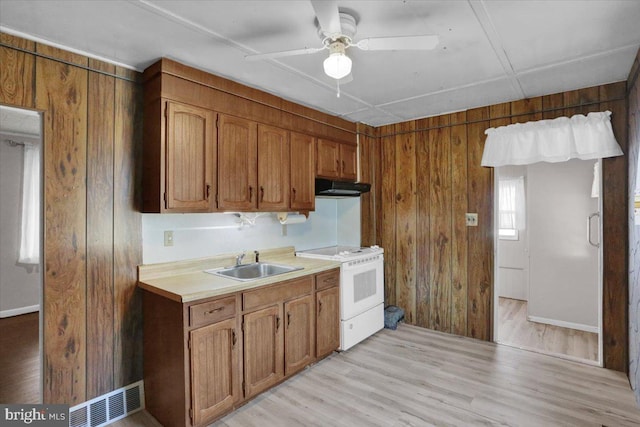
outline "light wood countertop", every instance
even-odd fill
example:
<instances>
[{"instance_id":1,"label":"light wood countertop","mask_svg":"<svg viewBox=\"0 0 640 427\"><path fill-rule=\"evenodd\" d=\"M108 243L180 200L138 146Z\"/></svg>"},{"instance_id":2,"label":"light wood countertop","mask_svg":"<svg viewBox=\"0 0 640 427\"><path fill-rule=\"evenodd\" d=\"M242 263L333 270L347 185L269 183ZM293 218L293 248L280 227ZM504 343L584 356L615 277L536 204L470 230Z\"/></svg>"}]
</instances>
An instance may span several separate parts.
<instances>
[{"instance_id":1,"label":"light wood countertop","mask_svg":"<svg viewBox=\"0 0 640 427\"><path fill-rule=\"evenodd\" d=\"M260 250L260 261L265 261L297 267L302 267L302 270L276 275L261 279L243 282L204 272L204 270L234 265L237 253L221 255L207 258L158 264L140 265L138 269L138 285L143 289L182 303L190 302L254 288L283 281L340 267L340 262L296 257L294 247L285 247L276 249ZM246 254L243 264L254 262L254 253L250 250Z\"/></svg>"}]
</instances>

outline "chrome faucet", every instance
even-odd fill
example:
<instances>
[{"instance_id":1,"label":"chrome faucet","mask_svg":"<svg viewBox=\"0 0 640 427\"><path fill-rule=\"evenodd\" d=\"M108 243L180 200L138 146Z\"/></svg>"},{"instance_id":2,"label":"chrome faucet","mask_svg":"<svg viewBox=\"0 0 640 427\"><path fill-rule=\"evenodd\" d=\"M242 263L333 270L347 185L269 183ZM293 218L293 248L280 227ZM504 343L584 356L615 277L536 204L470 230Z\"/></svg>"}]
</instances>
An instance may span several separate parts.
<instances>
[{"instance_id":1,"label":"chrome faucet","mask_svg":"<svg viewBox=\"0 0 640 427\"><path fill-rule=\"evenodd\" d=\"M255 262L258 263L259 261L259 255L260 257L259 251L255 250L254 252L255 256Z\"/></svg>"},{"instance_id":2,"label":"chrome faucet","mask_svg":"<svg viewBox=\"0 0 640 427\"><path fill-rule=\"evenodd\" d=\"M245 254L246 253L242 253L236 256L236 266L237 266L241 265L243 258L244 260Z\"/></svg>"}]
</instances>

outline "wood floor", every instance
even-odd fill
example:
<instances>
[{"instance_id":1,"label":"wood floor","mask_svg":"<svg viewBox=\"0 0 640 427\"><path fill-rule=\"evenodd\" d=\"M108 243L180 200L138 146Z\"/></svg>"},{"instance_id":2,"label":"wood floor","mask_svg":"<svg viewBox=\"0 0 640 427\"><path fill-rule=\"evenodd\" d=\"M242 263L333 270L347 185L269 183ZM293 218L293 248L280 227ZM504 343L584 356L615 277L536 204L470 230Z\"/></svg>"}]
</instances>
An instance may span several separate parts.
<instances>
[{"instance_id":1,"label":"wood floor","mask_svg":"<svg viewBox=\"0 0 640 427\"><path fill-rule=\"evenodd\" d=\"M498 342L529 350L543 352L548 354L596 363L598 359L598 334L534 322L527 321L527 301L499 297L499 309Z\"/></svg>"},{"instance_id":2,"label":"wood floor","mask_svg":"<svg viewBox=\"0 0 640 427\"><path fill-rule=\"evenodd\" d=\"M401 324L396 331L384 330L346 352L336 353L273 389L261 395L214 425L218 427L283 426L410 426L444 425L463 426L488 425L529 426L640 426L640 414L626 376L621 373L506 346L441 333ZM158 426L149 414L143 412L127 419L127 424L115 423L117 427Z\"/></svg>"},{"instance_id":3,"label":"wood floor","mask_svg":"<svg viewBox=\"0 0 640 427\"><path fill-rule=\"evenodd\" d=\"M0 403L40 403L40 374L39 341L39 313L32 313L0 319Z\"/></svg>"}]
</instances>

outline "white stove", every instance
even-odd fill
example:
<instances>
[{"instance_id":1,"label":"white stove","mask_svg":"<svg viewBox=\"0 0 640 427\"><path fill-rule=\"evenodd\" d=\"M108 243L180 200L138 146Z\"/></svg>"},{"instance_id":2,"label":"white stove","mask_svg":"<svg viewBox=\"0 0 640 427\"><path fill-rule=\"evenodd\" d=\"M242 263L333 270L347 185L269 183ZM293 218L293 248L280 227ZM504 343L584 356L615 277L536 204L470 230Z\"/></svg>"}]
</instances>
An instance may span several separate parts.
<instances>
[{"instance_id":1,"label":"white stove","mask_svg":"<svg viewBox=\"0 0 640 427\"><path fill-rule=\"evenodd\" d=\"M341 343L340 350L346 350L384 327L384 268L383 249L377 246L365 247L334 246L322 248L295 252L297 256L309 258L332 260L341 262L340 305L341 323Z\"/></svg>"},{"instance_id":2,"label":"white stove","mask_svg":"<svg viewBox=\"0 0 640 427\"><path fill-rule=\"evenodd\" d=\"M383 249L376 245L369 247L335 246L301 251L296 252L296 255L302 257L340 261L343 261L367 257L371 255L383 254Z\"/></svg>"}]
</instances>

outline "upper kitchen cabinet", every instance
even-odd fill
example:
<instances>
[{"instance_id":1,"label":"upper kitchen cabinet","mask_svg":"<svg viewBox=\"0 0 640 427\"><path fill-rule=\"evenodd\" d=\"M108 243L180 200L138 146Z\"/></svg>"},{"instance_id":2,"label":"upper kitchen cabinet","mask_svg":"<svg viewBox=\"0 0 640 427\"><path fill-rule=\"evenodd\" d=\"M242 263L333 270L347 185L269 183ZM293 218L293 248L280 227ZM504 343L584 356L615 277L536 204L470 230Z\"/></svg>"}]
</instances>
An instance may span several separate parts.
<instances>
[{"instance_id":1,"label":"upper kitchen cabinet","mask_svg":"<svg viewBox=\"0 0 640 427\"><path fill-rule=\"evenodd\" d=\"M145 143L144 147L145 163L143 178L144 191L143 208L144 212L208 212L215 210L214 195L216 185L214 169L216 164L216 143L215 120L216 115L213 111L177 102L161 99L155 103L146 107L145 114Z\"/></svg>"},{"instance_id":2,"label":"upper kitchen cabinet","mask_svg":"<svg viewBox=\"0 0 640 427\"><path fill-rule=\"evenodd\" d=\"M357 144L342 143L330 140L322 139L318 139L317 144L317 163L316 176L322 178L339 180L344 181L357 181Z\"/></svg>"},{"instance_id":3,"label":"upper kitchen cabinet","mask_svg":"<svg viewBox=\"0 0 640 427\"><path fill-rule=\"evenodd\" d=\"M280 211L289 209L290 179L290 151L289 132L276 127L264 125L258 125L258 151L257 156L258 160L257 169L259 191L258 200L258 209L266 211Z\"/></svg>"},{"instance_id":4,"label":"upper kitchen cabinet","mask_svg":"<svg viewBox=\"0 0 640 427\"><path fill-rule=\"evenodd\" d=\"M307 211L313 211L315 208L315 182L314 178L315 164L315 138L310 136L294 132L290 132L290 164L291 168L290 181L290 207L292 210Z\"/></svg>"},{"instance_id":5,"label":"upper kitchen cabinet","mask_svg":"<svg viewBox=\"0 0 640 427\"><path fill-rule=\"evenodd\" d=\"M223 210L231 210L250 211L256 209L258 195L256 166L257 162L257 123L252 121L221 114L218 120L218 207Z\"/></svg>"},{"instance_id":6,"label":"upper kitchen cabinet","mask_svg":"<svg viewBox=\"0 0 640 427\"><path fill-rule=\"evenodd\" d=\"M165 213L180 212L251 211L312 211L315 207L315 176L352 182L357 179L357 124L282 99L275 96L173 61L163 58L146 69L143 76L144 83L143 212Z\"/></svg>"},{"instance_id":7,"label":"upper kitchen cabinet","mask_svg":"<svg viewBox=\"0 0 640 427\"><path fill-rule=\"evenodd\" d=\"M289 156L289 132L279 128L260 124L247 120L221 114L218 123L218 205L220 209L247 211L255 210L270 211L286 211L289 207L289 181L290 177Z\"/></svg>"}]
</instances>

